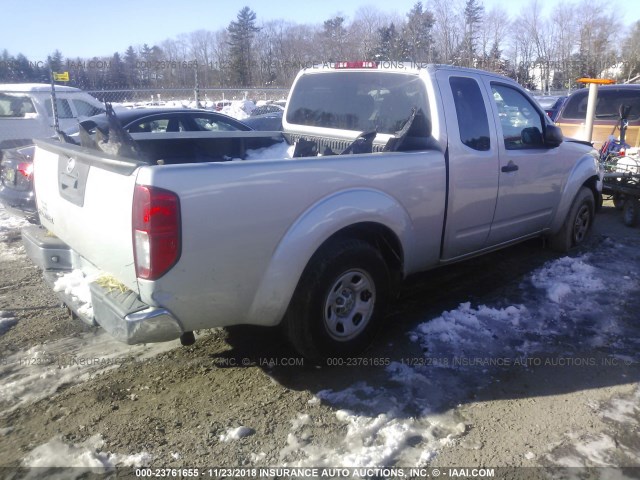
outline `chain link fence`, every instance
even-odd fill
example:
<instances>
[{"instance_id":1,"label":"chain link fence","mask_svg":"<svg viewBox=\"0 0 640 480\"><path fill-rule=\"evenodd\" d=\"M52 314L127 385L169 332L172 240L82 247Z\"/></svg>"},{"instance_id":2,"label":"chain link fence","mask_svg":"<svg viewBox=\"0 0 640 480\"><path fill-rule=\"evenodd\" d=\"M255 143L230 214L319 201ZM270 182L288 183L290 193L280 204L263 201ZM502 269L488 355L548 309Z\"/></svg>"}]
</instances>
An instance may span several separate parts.
<instances>
[{"instance_id":1,"label":"chain link fence","mask_svg":"<svg viewBox=\"0 0 640 480\"><path fill-rule=\"evenodd\" d=\"M152 106L183 106L196 107L198 102L200 107L211 108L224 105L236 100L249 100L255 103L262 102L272 102L286 99L290 89L278 88L255 88L233 89L224 88L214 89L177 88L175 89L145 89L99 90L87 91L93 96L102 102L109 102L131 107Z\"/></svg>"}]
</instances>

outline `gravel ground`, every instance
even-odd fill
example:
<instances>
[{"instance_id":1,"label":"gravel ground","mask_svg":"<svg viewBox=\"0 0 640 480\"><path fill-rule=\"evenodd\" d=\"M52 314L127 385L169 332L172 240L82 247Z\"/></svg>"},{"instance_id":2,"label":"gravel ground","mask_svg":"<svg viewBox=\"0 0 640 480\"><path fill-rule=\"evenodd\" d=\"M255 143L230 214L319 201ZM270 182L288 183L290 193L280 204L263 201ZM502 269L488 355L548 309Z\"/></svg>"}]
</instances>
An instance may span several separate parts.
<instances>
[{"instance_id":1,"label":"gravel ground","mask_svg":"<svg viewBox=\"0 0 640 480\"><path fill-rule=\"evenodd\" d=\"M80 452L100 452L114 464L126 464L136 454L137 464L164 467L272 466L335 462L336 457L349 460L354 447L345 440L352 436L356 420L345 421L350 402L337 402L321 392L339 392L363 383L377 387L389 384L388 371L379 365L364 365L360 359L339 367L305 365L283 341L279 331L245 327L197 332L198 341L191 347L164 345L155 350L124 349L115 369L76 364L73 375L64 376L65 354L74 351L97 355L96 344L114 348L99 330L71 319L19 248L19 235L9 232L3 237L4 252L0 259L0 309L4 317L18 320L0 336L0 357L4 363L0 418L0 467L40 464L38 458L57 456L63 460ZM550 365L544 362L527 368L505 367L492 370L464 371L433 369L438 392L432 404L425 400L419 402L440 420L429 417L431 435L403 436L405 444L413 448L422 443L435 453L423 456L418 464L429 467L520 466L640 466L640 361L624 356L612 359L606 345L594 345L563 335L554 337L545 348L551 358L569 344L575 357L595 359L595 365ZM423 358L421 348L406 334L422 323L462 304L505 306L522 295L521 279L559 256L533 241L496 253L409 279L378 341L361 358L399 362L407 358ZM623 227L619 212L605 205L588 245L581 252L601 252L604 244L612 240L627 248L629 267L640 272L640 230ZM627 338L640 338L640 294L616 299L610 314L625 326ZM27 385L22 393L10 375L40 377L50 376L61 379L46 388ZM404 455L382 457L387 465L416 466ZM405 424L422 420L405 408L400 415ZM367 419L381 418L378 409L368 404ZM38 358L38 352L48 346L58 353ZM370 447L361 437L358 453ZM24 364L8 365L21 357ZM612 274L612 285L621 280ZM70 345L81 350L64 350Z\"/></svg>"}]
</instances>

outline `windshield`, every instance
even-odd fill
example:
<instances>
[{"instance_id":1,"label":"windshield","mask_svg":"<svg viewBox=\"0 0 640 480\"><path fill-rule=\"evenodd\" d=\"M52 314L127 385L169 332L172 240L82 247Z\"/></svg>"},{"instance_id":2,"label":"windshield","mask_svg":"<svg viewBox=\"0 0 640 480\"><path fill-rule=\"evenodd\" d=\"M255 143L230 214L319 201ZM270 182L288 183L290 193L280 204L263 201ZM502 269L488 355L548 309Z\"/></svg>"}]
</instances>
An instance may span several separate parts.
<instances>
[{"instance_id":1,"label":"windshield","mask_svg":"<svg viewBox=\"0 0 640 480\"><path fill-rule=\"evenodd\" d=\"M425 116L429 113L423 83L417 76L413 75L384 72L333 72L327 73L305 75L298 80L291 98L286 119L288 123L302 125L365 132L376 131L380 133L393 134L401 130L411 115L413 108L419 114Z\"/></svg>"}]
</instances>

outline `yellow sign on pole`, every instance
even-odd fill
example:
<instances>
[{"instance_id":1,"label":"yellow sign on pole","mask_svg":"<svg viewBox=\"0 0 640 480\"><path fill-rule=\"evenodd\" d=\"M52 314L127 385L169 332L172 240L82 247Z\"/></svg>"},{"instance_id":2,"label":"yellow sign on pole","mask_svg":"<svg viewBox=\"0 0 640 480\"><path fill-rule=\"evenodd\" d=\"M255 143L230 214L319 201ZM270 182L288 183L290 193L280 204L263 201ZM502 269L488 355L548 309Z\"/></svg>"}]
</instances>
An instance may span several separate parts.
<instances>
[{"instance_id":1,"label":"yellow sign on pole","mask_svg":"<svg viewBox=\"0 0 640 480\"><path fill-rule=\"evenodd\" d=\"M53 75L54 81L68 82L69 80L69 73L68 71L66 72L59 73L53 72Z\"/></svg>"}]
</instances>

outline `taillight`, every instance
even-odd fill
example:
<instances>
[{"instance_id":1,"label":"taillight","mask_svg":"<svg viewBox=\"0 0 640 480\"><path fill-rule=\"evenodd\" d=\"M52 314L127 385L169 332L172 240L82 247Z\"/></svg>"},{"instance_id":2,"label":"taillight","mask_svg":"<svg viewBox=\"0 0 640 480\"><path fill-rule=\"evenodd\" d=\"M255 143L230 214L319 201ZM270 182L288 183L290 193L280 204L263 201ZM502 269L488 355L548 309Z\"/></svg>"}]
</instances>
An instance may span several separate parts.
<instances>
[{"instance_id":1,"label":"taillight","mask_svg":"<svg viewBox=\"0 0 640 480\"><path fill-rule=\"evenodd\" d=\"M180 233L181 227L179 196L170 191L150 186L137 185L134 192L132 225L134 253L136 273L139 278L151 280L158 279L173 267L179 259L181 251Z\"/></svg>"},{"instance_id":2,"label":"taillight","mask_svg":"<svg viewBox=\"0 0 640 480\"><path fill-rule=\"evenodd\" d=\"M22 162L20 163L19 163L16 169L18 173L22 174L25 178L30 179L31 179L33 172L34 167L32 162Z\"/></svg>"}]
</instances>

